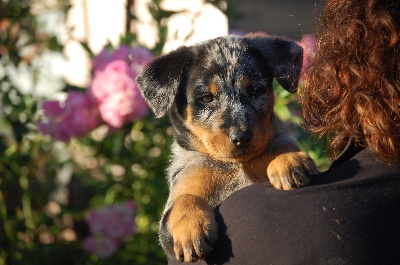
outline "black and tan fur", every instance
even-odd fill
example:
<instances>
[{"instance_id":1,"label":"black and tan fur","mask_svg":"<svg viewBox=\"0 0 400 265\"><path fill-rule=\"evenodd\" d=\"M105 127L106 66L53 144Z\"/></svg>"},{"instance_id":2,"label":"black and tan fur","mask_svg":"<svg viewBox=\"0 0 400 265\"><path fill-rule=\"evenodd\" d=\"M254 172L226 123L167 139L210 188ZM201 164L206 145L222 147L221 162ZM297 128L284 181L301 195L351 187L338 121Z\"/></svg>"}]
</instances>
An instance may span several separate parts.
<instances>
[{"instance_id":1,"label":"black and tan fur","mask_svg":"<svg viewBox=\"0 0 400 265\"><path fill-rule=\"evenodd\" d=\"M273 113L274 95L272 83L274 77L286 89L292 92L296 91L302 63L302 49L293 42L273 37L249 36L244 37L228 36L214 39L189 47L182 47L156 59L139 75L137 81L144 96L157 117L161 117L168 113L174 129L175 142L172 147L172 159L168 171L170 194L160 224L160 241L167 255L188 262L204 258L210 252L213 243L217 240L217 225L212 211L221 201L234 192L253 183L269 182L277 189L289 189L306 185L311 175L318 173L315 165L309 157L298 149L296 145L277 129L276 119Z\"/></svg>"}]
</instances>

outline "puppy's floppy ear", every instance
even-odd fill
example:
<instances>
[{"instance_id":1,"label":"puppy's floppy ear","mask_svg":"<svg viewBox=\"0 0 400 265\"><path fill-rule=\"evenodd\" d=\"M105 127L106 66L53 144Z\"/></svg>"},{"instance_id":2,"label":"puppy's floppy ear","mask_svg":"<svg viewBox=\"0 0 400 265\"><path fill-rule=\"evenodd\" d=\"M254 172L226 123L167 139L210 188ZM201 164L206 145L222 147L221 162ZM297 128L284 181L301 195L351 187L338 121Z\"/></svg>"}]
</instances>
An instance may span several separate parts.
<instances>
[{"instance_id":1,"label":"puppy's floppy ear","mask_svg":"<svg viewBox=\"0 0 400 265\"><path fill-rule=\"evenodd\" d=\"M249 45L259 51L266 60L269 69L273 74L277 80L282 86L284 88L290 92L295 92L298 85L298 80L302 67L303 49L294 42L280 38L269 36L264 36L248 35L243 38Z\"/></svg>"},{"instance_id":2,"label":"puppy's floppy ear","mask_svg":"<svg viewBox=\"0 0 400 265\"><path fill-rule=\"evenodd\" d=\"M140 72L137 78L137 82L140 90L157 118L164 116L172 106L179 86L192 58L192 53L189 48L183 46L165 55L159 57L152 61L144 70Z\"/></svg>"}]
</instances>

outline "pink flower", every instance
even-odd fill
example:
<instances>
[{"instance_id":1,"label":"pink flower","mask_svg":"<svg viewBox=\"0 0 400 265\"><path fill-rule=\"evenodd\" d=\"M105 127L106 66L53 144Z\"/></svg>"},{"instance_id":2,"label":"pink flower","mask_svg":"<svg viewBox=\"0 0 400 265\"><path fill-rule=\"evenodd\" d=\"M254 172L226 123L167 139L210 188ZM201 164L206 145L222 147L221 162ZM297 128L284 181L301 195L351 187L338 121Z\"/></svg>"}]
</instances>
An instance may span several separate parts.
<instances>
[{"instance_id":1,"label":"pink flower","mask_svg":"<svg viewBox=\"0 0 400 265\"><path fill-rule=\"evenodd\" d=\"M148 63L153 59L152 53L147 49L143 47L139 47L131 48L123 45L112 52L106 48L93 59L93 78L92 83L87 93L71 92L68 95L63 107L59 101L50 101L43 104L45 119L38 122L38 128L40 132L50 135L57 140L66 141L75 136L81 136L91 131L100 124L100 118L110 126L110 131L120 128L126 122L141 118L148 112L149 108L138 89L136 81L136 74Z\"/></svg>"},{"instance_id":2,"label":"pink flower","mask_svg":"<svg viewBox=\"0 0 400 265\"><path fill-rule=\"evenodd\" d=\"M60 101L56 101L52 100L54 101L48 101L43 103L42 108L44 110L44 114L48 117L51 118L55 118L61 115L61 114L63 110L60 105Z\"/></svg>"},{"instance_id":3,"label":"pink flower","mask_svg":"<svg viewBox=\"0 0 400 265\"><path fill-rule=\"evenodd\" d=\"M50 101L43 103L42 107L44 111L44 115L48 119L45 121L42 120L38 122L38 128L40 132L53 136L56 140L65 141L69 140L72 136L81 136L89 132L99 125L98 112L96 104L87 94L79 92L70 92L63 106L57 101Z\"/></svg>"},{"instance_id":4,"label":"pink flower","mask_svg":"<svg viewBox=\"0 0 400 265\"><path fill-rule=\"evenodd\" d=\"M85 93L75 92L70 92L65 102L63 114L63 118L60 124L60 129L64 131L67 135L72 136L81 136L89 132L99 125L98 122L98 112L96 103L92 99L89 95Z\"/></svg>"},{"instance_id":5,"label":"pink flower","mask_svg":"<svg viewBox=\"0 0 400 265\"><path fill-rule=\"evenodd\" d=\"M99 209L93 210L90 212L89 213L86 219L87 222L89 226L90 232L93 234L102 235L103 233L104 228L106 225L107 215L105 210L103 209L105 208L101 208Z\"/></svg>"},{"instance_id":6,"label":"pink flower","mask_svg":"<svg viewBox=\"0 0 400 265\"><path fill-rule=\"evenodd\" d=\"M111 238L122 239L132 235L135 230L134 216L136 208L132 209L125 204L117 204L111 209L110 214L107 221L107 225L104 230L104 234Z\"/></svg>"},{"instance_id":7,"label":"pink flower","mask_svg":"<svg viewBox=\"0 0 400 265\"><path fill-rule=\"evenodd\" d=\"M127 62L129 65L132 61L132 56L133 52L132 48L129 47L124 45L122 45L115 49L112 55L112 59L110 60L121 60Z\"/></svg>"},{"instance_id":8,"label":"pink flower","mask_svg":"<svg viewBox=\"0 0 400 265\"><path fill-rule=\"evenodd\" d=\"M88 215L86 220L89 226L91 233L96 235L100 235L118 240L119 239L123 239L133 234L135 229L134 217L136 213L136 206L132 201L128 201L124 203L115 204L111 206L107 206L97 209L91 211Z\"/></svg>"},{"instance_id":9,"label":"pink flower","mask_svg":"<svg viewBox=\"0 0 400 265\"><path fill-rule=\"evenodd\" d=\"M125 61L119 60L112 61L105 66L104 70L100 70L96 72L93 78L92 83L89 89L91 94L97 101L99 105L99 111L102 119L112 127L119 128L126 122L143 117L148 112L148 107L140 93L135 80L136 76L134 70Z\"/></svg>"},{"instance_id":10,"label":"pink flower","mask_svg":"<svg viewBox=\"0 0 400 265\"><path fill-rule=\"evenodd\" d=\"M155 57L147 48L139 46L132 48L122 45L114 50L113 54L107 49L102 50L98 55L94 58L92 63L94 72L104 70L107 65L113 61L123 61L125 62L134 69L135 73L137 73Z\"/></svg>"},{"instance_id":11,"label":"pink flower","mask_svg":"<svg viewBox=\"0 0 400 265\"><path fill-rule=\"evenodd\" d=\"M303 63L300 77L300 81L304 81L306 76L306 70L315 54L317 47L317 39L312 35L304 35L301 40L301 41L297 43L303 48Z\"/></svg>"},{"instance_id":12,"label":"pink flower","mask_svg":"<svg viewBox=\"0 0 400 265\"><path fill-rule=\"evenodd\" d=\"M132 54L131 52L132 57L132 61L131 65L133 69L134 69L136 74L151 61L154 57L154 55L146 48L139 46L132 48Z\"/></svg>"},{"instance_id":13,"label":"pink flower","mask_svg":"<svg viewBox=\"0 0 400 265\"><path fill-rule=\"evenodd\" d=\"M59 125L62 119L63 108L60 106L60 102L58 101L48 101L43 103L42 108L47 119L47 121L39 121L38 124L38 130L44 134L50 135L54 137L58 140L64 141L68 140L68 136L60 130Z\"/></svg>"},{"instance_id":14,"label":"pink flower","mask_svg":"<svg viewBox=\"0 0 400 265\"><path fill-rule=\"evenodd\" d=\"M118 48L112 53L107 48L102 50L97 56L93 59L92 64L93 71L95 72L99 70L101 71L104 70L107 65L113 61L123 61L130 65L132 60L132 49L129 47L123 45Z\"/></svg>"},{"instance_id":15,"label":"pink flower","mask_svg":"<svg viewBox=\"0 0 400 265\"><path fill-rule=\"evenodd\" d=\"M114 239L106 237L98 236L88 236L84 241L83 246L86 251L93 253L100 257L100 258L105 259L110 257L117 251L118 247L118 242Z\"/></svg>"},{"instance_id":16,"label":"pink flower","mask_svg":"<svg viewBox=\"0 0 400 265\"><path fill-rule=\"evenodd\" d=\"M95 254L102 258L109 258L118 248L118 244L120 240L123 240L132 235L135 231L135 224L134 219L136 212L136 204L131 200L128 201L92 210L88 213L86 220L92 235L86 238L83 245L86 250Z\"/></svg>"},{"instance_id":17,"label":"pink flower","mask_svg":"<svg viewBox=\"0 0 400 265\"><path fill-rule=\"evenodd\" d=\"M104 49L96 56L95 56L92 62L92 68L94 72L98 70L102 70L112 59L112 56L108 49Z\"/></svg>"}]
</instances>

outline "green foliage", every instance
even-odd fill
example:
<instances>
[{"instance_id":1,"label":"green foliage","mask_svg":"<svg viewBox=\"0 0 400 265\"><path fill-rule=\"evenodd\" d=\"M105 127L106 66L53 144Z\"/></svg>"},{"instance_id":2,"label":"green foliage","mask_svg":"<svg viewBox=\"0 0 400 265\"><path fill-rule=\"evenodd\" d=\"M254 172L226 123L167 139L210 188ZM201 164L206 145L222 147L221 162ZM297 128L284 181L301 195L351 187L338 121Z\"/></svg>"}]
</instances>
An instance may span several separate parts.
<instances>
[{"instance_id":1,"label":"green foliage","mask_svg":"<svg viewBox=\"0 0 400 265\"><path fill-rule=\"evenodd\" d=\"M274 81L275 101L274 111L279 120L283 122L281 129L288 133L291 137L297 143L301 150L306 152L315 162L320 170L321 171L325 171L329 166L331 162L328 155L326 137L319 138L308 131L302 126L302 120L301 109L296 92L292 94L280 86L276 80Z\"/></svg>"},{"instance_id":2,"label":"green foliage","mask_svg":"<svg viewBox=\"0 0 400 265\"><path fill-rule=\"evenodd\" d=\"M155 120L150 116L109 135L104 135L101 127L86 137L75 139L67 144L57 143L46 137L36 134L24 134L20 142L15 141L7 145L0 157L1 184L0 195L0 234L7 235L0 237L2 262L9 264L125 264L136 262L134 264L164 264L165 257L158 245L158 220L167 196L167 185L163 174L168 161L169 147L171 141L169 125L165 119ZM86 210L94 207L126 200L133 199L138 206L136 218L137 232L123 244L116 254L104 261L82 250L82 241L89 232L84 220Z\"/></svg>"},{"instance_id":3,"label":"green foliage","mask_svg":"<svg viewBox=\"0 0 400 265\"><path fill-rule=\"evenodd\" d=\"M164 171L167 164L171 139L169 125L167 119L155 119L151 115L132 123L113 133L107 134L104 128L99 128L85 137L74 139L67 143L61 143L37 133L36 120L40 113L39 108L42 98L34 93L21 89L20 84L10 76L9 71L24 65L35 83L37 72L31 61L46 50L62 52L62 44L58 42L57 37L43 32L39 26L38 16L31 12L32 1L1 1L0 38L1 67L0 72L0 244L0 264L165 264L165 257L158 243L158 220L167 196L167 184L164 177ZM104 260L83 250L82 243L89 232L85 219L86 212L94 207L115 203L132 198L137 203L136 226L136 233L125 242L111 258ZM65 84L64 92L81 89ZM132 42L134 37L126 35L121 42ZM58 6L65 12L66 4L60 1Z\"/></svg>"}]
</instances>

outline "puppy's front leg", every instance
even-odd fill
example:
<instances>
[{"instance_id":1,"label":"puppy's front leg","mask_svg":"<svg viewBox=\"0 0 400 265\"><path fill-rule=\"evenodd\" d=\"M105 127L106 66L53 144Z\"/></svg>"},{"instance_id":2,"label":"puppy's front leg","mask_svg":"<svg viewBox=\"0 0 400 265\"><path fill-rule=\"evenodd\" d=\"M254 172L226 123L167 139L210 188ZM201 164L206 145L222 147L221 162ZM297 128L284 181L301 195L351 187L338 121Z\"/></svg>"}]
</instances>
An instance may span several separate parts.
<instances>
[{"instance_id":1,"label":"puppy's front leg","mask_svg":"<svg viewBox=\"0 0 400 265\"><path fill-rule=\"evenodd\" d=\"M172 188L169 200L172 204L166 223L167 229L171 235L173 240L173 251L177 259L186 262L193 262L206 256L212 249L211 245L216 241L218 236L217 225L214 215L213 210L209 204L209 199L215 191L215 179L210 171L199 167L190 167L179 173L179 180Z\"/></svg>"},{"instance_id":2,"label":"puppy's front leg","mask_svg":"<svg viewBox=\"0 0 400 265\"><path fill-rule=\"evenodd\" d=\"M187 194L183 194L177 198L171 210L168 222L168 228L173 238L175 257L179 260L187 262L193 262L207 255L212 249L211 245L217 240L217 225L215 220L213 211L204 199L198 196Z\"/></svg>"}]
</instances>

